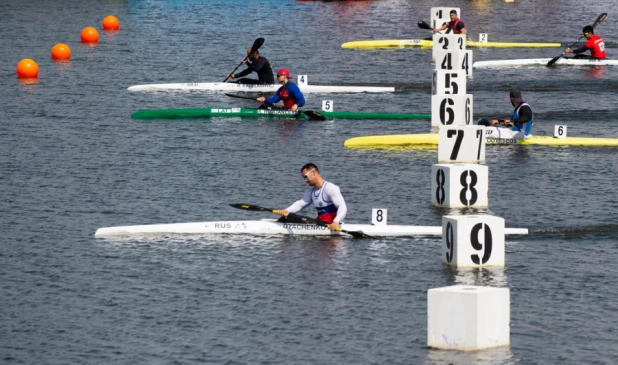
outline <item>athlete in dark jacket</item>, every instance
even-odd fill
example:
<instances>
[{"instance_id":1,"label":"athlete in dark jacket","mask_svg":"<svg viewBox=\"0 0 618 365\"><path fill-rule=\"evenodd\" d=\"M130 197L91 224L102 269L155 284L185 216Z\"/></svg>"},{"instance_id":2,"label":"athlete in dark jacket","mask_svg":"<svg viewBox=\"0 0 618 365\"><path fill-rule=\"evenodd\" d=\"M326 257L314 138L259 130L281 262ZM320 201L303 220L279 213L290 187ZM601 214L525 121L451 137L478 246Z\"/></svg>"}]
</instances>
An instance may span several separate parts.
<instances>
[{"instance_id":1,"label":"athlete in dark jacket","mask_svg":"<svg viewBox=\"0 0 618 365\"><path fill-rule=\"evenodd\" d=\"M251 48L247 49L248 56L242 60L249 66L244 70L237 74L230 74L229 77L233 79L248 75L253 72L258 73L258 80L247 78L240 79L236 82L243 84L275 84L272 68L268 60L264 57L260 55L258 49L249 55Z\"/></svg>"}]
</instances>

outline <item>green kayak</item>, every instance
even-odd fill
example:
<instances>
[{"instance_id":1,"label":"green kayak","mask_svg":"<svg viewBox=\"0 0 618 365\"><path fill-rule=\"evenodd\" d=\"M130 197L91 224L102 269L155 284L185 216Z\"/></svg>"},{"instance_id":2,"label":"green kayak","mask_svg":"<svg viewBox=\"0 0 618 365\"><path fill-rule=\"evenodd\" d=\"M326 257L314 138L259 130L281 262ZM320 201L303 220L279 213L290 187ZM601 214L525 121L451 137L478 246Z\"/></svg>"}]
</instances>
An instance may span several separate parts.
<instances>
[{"instance_id":1,"label":"green kayak","mask_svg":"<svg viewBox=\"0 0 618 365\"><path fill-rule=\"evenodd\" d=\"M294 112L282 109L235 108L187 108L185 109L168 109L142 110L135 112L130 116L134 119L171 119L194 118L227 117L248 117L255 118L259 117L272 118L302 118L318 120L320 116L332 119L431 119L431 114L389 113L367 112L349 112L343 111L337 112L315 111L306 110Z\"/></svg>"}]
</instances>

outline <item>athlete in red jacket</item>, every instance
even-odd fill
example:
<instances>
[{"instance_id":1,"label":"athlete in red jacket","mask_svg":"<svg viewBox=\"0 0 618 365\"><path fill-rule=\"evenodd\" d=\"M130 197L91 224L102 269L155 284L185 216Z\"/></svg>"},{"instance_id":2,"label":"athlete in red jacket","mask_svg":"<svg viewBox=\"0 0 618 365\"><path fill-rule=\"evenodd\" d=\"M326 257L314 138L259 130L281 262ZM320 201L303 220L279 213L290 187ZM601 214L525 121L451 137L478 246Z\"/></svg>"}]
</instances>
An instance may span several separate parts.
<instances>
[{"instance_id":1,"label":"athlete in red jacket","mask_svg":"<svg viewBox=\"0 0 618 365\"><path fill-rule=\"evenodd\" d=\"M606 57L605 46L603 40L598 36L594 34L594 28L590 25L586 25L582 31L584 36L586 37L587 41L585 45L579 48L571 50L570 48L565 49L563 53L573 53L577 54L576 58L584 58L589 57L595 59L605 59ZM580 54L589 50L590 50L591 54L590 56Z\"/></svg>"}]
</instances>

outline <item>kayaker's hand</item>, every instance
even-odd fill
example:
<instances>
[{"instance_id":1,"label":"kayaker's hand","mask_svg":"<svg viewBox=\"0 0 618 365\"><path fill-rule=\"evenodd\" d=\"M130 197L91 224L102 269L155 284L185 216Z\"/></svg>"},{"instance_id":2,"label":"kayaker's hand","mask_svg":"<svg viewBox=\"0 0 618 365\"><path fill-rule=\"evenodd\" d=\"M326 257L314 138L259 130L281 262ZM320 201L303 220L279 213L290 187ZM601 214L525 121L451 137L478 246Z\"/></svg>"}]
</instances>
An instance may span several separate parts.
<instances>
[{"instance_id":1,"label":"kayaker's hand","mask_svg":"<svg viewBox=\"0 0 618 365\"><path fill-rule=\"evenodd\" d=\"M227 77L233 79L235 78L235 74L228 74Z\"/></svg>"},{"instance_id":2,"label":"kayaker's hand","mask_svg":"<svg viewBox=\"0 0 618 365\"><path fill-rule=\"evenodd\" d=\"M328 228L332 231L336 231L338 229L339 223L340 222L332 222L332 223L328 225Z\"/></svg>"},{"instance_id":3,"label":"kayaker's hand","mask_svg":"<svg viewBox=\"0 0 618 365\"><path fill-rule=\"evenodd\" d=\"M281 215L285 217L287 217L289 213L287 210L275 210L275 212L273 213Z\"/></svg>"},{"instance_id":4,"label":"kayaker's hand","mask_svg":"<svg viewBox=\"0 0 618 365\"><path fill-rule=\"evenodd\" d=\"M491 125L493 126L497 126L499 123L500 122L496 119L495 119L491 121Z\"/></svg>"},{"instance_id":5,"label":"kayaker's hand","mask_svg":"<svg viewBox=\"0 0 618 365\"><path fill-rule=\"evenodd\" d=\"M508 127L512 127L513 125L512 121L510 120L505 120L504 123L504 125Z\"/></svg>"},{"instance_id":6,"label":"kayaker's hand","mask_svg":"<svg viewBox=\"0 0 618 365\"><path fill-rule=\"evenodd\" d=\"M264 97L260 97L256 98L256 101L260 102L261 103L262 103L267 99Z\"/></svg>"},{"instance_id":7,"label":"kayaker's hand","mask_svg":"<svg viewBox=\"0 0 618 365\"><path fill-rule=\"evenodd\" d=\"M564 53L573 53L573 52L570 48L566 48L564 51Z\"/></svg>"},{"instance_id":8,"label":"kayaker's hand","mask_svg":"<svg viewBox=\"0 0 618 365\"><path fill-rule=\"evenodd\" d=\"M289 109L292 111L296 111L298 108L299 107L295 104Z\"/></svg>"}]
</instances>

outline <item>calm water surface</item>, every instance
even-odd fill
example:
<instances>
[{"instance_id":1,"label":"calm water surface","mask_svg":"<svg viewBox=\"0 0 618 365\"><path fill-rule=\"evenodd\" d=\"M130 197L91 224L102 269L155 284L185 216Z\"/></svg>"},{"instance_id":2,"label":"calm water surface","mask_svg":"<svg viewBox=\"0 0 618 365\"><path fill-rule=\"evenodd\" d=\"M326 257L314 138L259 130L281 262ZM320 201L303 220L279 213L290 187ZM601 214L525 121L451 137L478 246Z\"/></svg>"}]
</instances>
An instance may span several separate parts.
<instances>
[{"instance_id":1,"label":"calm water surface","mask_svg":"<svg viewBox=\"0 0 618 365\"><path fill-rule=\"evenodd\" d=\"M276 68L287 67L294 74L308 74L310 83L375 83L395 85L406 91L392 94L308 95L308 108L320 108L322 99L334 100L337 110L430 113L431 73L430 50L412 49L369 51L340 49L342 43L353 40L422 38L431 35L416 27L417 20L429 20L430 1L297 2L293 1L66 1L43 2L7 0L0 3L0 65L0 231L0 362L8 364L147 363L419 364L479 363L490 364L617 364L618 210L618 148L517 146L487 147L490 207L479 211L504 217L508 227L528 227L531 235L507 239L506 268L488 270L455 270L441 266L440 239L417 238L356 240L343 238L200 236L112 240L94 239L98 227L135 224L271 218L264 214L235 210L227 205L238 201L283 208L300 196L306 187L297 170L309 160L319 165L325 177L341 187L349 206L348 222L369 222L372 207L388 208L390 224L440 225L442 216L452 211L431 207L431 165L436 163L437 149L345 150L344 140L363 135L429 132L428 121L335 121L316 123L285 120L242 120L238 118L172 122L131 120L132 111L157 108L253 106L252 102L205 92L128 93L127 86L150 83L222 81L258 36L267 39L261 51ZM475 116L509 117L508 89L519 86L537 114L536 135L553 135L554 124L568 125L570 136L618 137L618 68L577 68L477 70L467 86L475 99ZM546 2L455 1L445 4L460 7L472 39L486 32L492 41L575 42L582 28L604 11L610 14L597 31L606 40L610 57L617 57L618 29L613 1L580 2L567 0ZM426 346L426 289L457 284L493 285L511 289L511 347L475 353L430 350ZM475 49L474 60L555 57L561 49ZM15 67L21 58L34 58L41 68L38 83L21 83L15 77ZM55 43L67 43L73 52L70 63L52 63L48 54ZM88 25L100 29L98 45L79 44L79 32ZM114 33L100 31L102 18L111 13L120 19L121 31Z\"/></svg>"}]
</instances>

